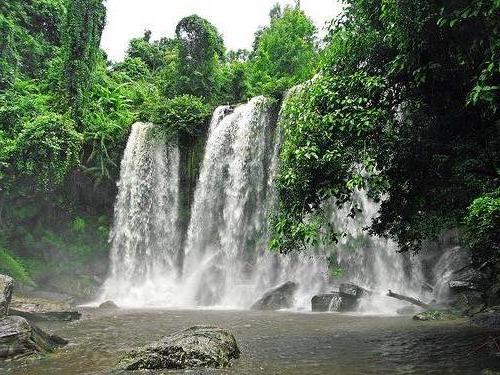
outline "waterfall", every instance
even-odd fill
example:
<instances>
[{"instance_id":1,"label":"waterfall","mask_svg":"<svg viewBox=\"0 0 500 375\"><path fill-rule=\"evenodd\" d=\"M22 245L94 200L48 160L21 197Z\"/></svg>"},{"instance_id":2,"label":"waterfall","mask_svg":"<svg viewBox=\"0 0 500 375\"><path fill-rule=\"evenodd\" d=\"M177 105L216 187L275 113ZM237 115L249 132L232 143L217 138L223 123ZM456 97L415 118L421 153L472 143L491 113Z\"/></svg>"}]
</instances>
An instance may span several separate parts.
<instances>
[{"instance_id":1,"label":"waterfall","mask_svg":"<svg viewBox=\"0 0 500 375\"><path fill-rule=\"evenodd\" d=\"M153 124L135 123L132 128L121 164L120 179L118 185L118 193L115 205L113 229L110 236L111 248L111 274L104 286L104 294L105 298L133 305L138 301L145 304L168 299L169 287L176 279L180 240L178 228L179 153L177 145L168 145L152 132Z\"/></svg>"},{"instance_id":2,"label":"waterfall","mask_svg":"<svg viewBox=\"0 0 500 375\"><path fill-rule=\"evenodd\" d=\"M408 304L385 296L389 289L398 293L418 298L422 293L421 283L423 279L419 258L406 254L398 253L398 246L394 241L387 239L369 235L364 228L369 227L373 219L378 215L379 205L369 199L365 191L358 191L353 196L351 205L356 204L361 211L353 218L348 216L351 206L339 210L332 204L328 205L329 218L333 227L346 234L332 247L342 274L336 278L336 283L349 282L360 286L373 292L372 296L361 300L358 310L364 312L393 313L400 307Z\"/></svg>"},{"instance_id":3,"label":"waterfall","mask_svg":"<svg viewBox=\"0 0 500 375\"><path fill-rule=\"evenodd\" d=\"M318 270L318 264L305 259L302 263L271 254L268 250L268 240L267 219L274 200L273 178L277 171L280 137L276 129L276 109L272 101L263 97L258 97L232 111L227 106L217 109L211 124L204 159L196 192L185 252L186 298L197 305L243 307L249 307L268 288L292 279L307 287L311 287L311 282L302 278L314 273L320 279L322 275ZM302 267L312 266L308 274L297 272Z\"/></svg>"},{"instance_id":4,"label":"waterfall","mask_svg":"<svg viewBox=\"0 0 500 375\"><path fill-rule=\"evenodd\" d=\"M419 271L416 265L410 273L411 260L398 254L394 242L369 236L363 229L377 213L379 207L368 199L361 191L353 198L364 209L357 219L347 218L347 213L330 204L324 210L335 227L348 233L335 245L323 245L302 254L283 255L271 253L268 248L269 238L268 219L276 200L274 181L279 165L279 154L282 136L279 127L279 111L273 100L257 97L237 107L224 106L217 108L211 120L198 182L196 186L187 233L181 233L179 222L179 152L176 144L167 145L152 132L153 124L134 124L123 158L111 240L111 273L100 300L111 299L123 306L132 306L249 308L266 290L287 281L295 281L299 286L295 297L295 308L309 310L312 295L335 290L340 282L351 282L374 291L374 296L361 304L360 311L393 312L401 303L382 296L388 289L417 296ZM327 263L333 253L344 272L338 277L330 277Z\"/></svg>"}]
</instances>

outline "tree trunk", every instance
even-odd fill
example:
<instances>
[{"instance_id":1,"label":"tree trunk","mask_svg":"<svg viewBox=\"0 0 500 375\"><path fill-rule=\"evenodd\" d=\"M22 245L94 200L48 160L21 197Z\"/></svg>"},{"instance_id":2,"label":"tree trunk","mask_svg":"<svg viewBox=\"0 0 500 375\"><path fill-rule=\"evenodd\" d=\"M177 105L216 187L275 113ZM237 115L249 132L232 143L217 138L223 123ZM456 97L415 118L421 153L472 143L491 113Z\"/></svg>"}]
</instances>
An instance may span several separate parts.
<instances>
[{"instance_id":1,"label":"tree trunk","mask_svg":"<svg viewBox=\"0 0 500 375\"><path fill-rule=\"evenodd\" d=\"M410 297L394 293L390 290L389 290L387 294L387 296L401 300L405 301L423 308L426 309L430 309L431 305L425 303L417 299Z\"/></svg>"}]
</instances>

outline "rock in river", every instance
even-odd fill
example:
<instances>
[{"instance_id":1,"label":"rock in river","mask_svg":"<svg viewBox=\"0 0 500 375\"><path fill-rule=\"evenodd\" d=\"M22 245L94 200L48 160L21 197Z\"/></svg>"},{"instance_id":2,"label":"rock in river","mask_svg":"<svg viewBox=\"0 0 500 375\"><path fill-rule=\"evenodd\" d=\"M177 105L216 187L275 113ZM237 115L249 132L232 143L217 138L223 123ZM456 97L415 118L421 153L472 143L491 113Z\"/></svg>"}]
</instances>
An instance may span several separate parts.
<instances>
[{"instance_id":1,"label":"rock in river","mask_svg":"<svg viewBox=\"0 0 500 375\"><path fill-rule=\"evenodd\" d=\"M289 281L281 285L268 291L258 300L252 305L251 310L277 310L285 308L289 308L293 306L294 300L294 295L298 287L298 284L294 282Z\"/></svg>"},{"instance_id":2,"label":"rock in river","mask_svg":"<svg viewBox=\"0 0 500 375\"><path fill-rule=\"evenodd\" d=\"M70 321L79 319L82 315L77 311L69 304L67 302L49 299L34 297L29 297L15 296L12 301L10 311L10 315L21 316L32 321Z\"/></svg>"},{"instance_id":3,"label":"rock in river","mask_svg":"<svg viewBox=\"0 0 500 375\"><path fill-rule=\"evenodd\" d=\"M453 320L457 319L457 317L452 311L448 310L429 310L416 314L413 318L413 320L422 321L438 321Z\"/></svg>"},{"instance_id":4,"label":"rock in river","mask_svg":"<svg viewBox=\"0 0 500 375\"><path fill-rule=\"evenodd\" d=\"M343 294L339 292L332 292L330 293L322 294L313 296L311 300L311 308L313 312L325 312L332 311L341 312L354 311L358 304L358 298L351 295Z\"/></svg>"},{"instance_id":5,"label":"rock in river","mask_svg":"<svg viewBox=\"0 0 500 375\"><path fill-rule=\"evenodd\" d=\"M0 275L0 319L8 315L9 306L11 301L12 294L14 285L14 281L11 277L4 275Z\"/></svg>"},{"instance_id":6,"label":"rock in river","mask_svg":"<svg viewBox=\"0 0 500 375\"><path fill-rule=\"evenodd\" d=\"M359 286L351 283L341 283L339 287L339 292L341 296L350 296L358 298L369 295L372 293L370 291Z\"/></svg>"},{"instance_id":7,"label":"rock in river","mask_svg":"<svg viewBox=\"0 0 500 375\"><path fill-rule=\"evenodd\" d=\"M11 316L0 319L0 358L9 358L34 354L51 352L58 347L66 345L67 341L57 336L49 334L30 324L27 320L22 317L16 316Z\"/></svg>"},{"instance_id":8,"label":"rock in river","mask_svg":"<svg viewBox=\"0 0 500 375\"><path fill-rule=\"evenodd\" d=\"M240 354L235 338L230 332L222 328L207 326L195 326L166 337L159 341L143 348L130 352L121 359L118 365L118 369L123 370L138 370L179 369L202 367L212 367L219 368L229 366L231 359L239 358Z\"/></svg>"},{"instance_id":9,"label":"rock in river","mask_svg":"<svg viewBox=\"0 0 500 375\"><path fill-rule=\"evenodd\" d=\"M119 308L117 304L112 301L106 301L102 303L97 307L100 309L109 310L113 309L117 309Z\"/></svg>"}]
</instances>

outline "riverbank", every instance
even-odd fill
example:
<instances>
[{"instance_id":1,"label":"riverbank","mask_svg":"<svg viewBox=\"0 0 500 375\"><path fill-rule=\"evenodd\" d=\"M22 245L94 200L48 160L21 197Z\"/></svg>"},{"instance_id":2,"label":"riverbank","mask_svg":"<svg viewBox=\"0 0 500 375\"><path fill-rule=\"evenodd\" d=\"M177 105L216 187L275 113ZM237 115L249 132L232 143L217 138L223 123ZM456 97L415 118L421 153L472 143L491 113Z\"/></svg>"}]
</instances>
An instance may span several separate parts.
<instances>
[{"instance_id":1,"label":"riverbank","mask_svg":"<svg viewBox=\"0 0 500 375\"><path fill-rule=\"evenodd\" d=\"M85 309L81 320L70 322L44 322L39 325L70 341L69 345L53 354L40 359L29 359L0 363L0 372L13 375L74 374L108 374L124 353L132 348L148 344L174 331L198 324L218 325L228 329L234 334L242 353L241 358L235 361L232 368L224 370L196 370L196 374L208 373L227 374L343 374L476 374L486 368L500 370L500 359L484 350L475 351L491 336L499 336L500 332L470 326L467 320L461 319L443 322L415 322L409 316L393 317L357 315L277 312L193 310L109 310Z\"/></svg>"}]
</instances>

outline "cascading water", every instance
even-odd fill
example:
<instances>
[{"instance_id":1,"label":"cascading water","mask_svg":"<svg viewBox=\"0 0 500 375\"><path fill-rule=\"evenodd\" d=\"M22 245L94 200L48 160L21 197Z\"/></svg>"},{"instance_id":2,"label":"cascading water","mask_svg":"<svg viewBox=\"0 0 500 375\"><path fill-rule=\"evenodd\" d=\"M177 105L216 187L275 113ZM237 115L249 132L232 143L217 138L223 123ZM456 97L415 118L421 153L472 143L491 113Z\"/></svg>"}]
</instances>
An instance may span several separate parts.
<instances>
[{"instance_id":1,"label":"cascading water","mask_svg":"<svg viewBox=\"0 0 500 375\"><path fill-rule=\"evenodd\" d=\"M152 124L134 124L122 162L118 196L115 209L115 220L111 238L111 276L106 282L101 300L111 299L123 306L193 307L198 306L247 308L268 289L287 281L294 281L299 284L294 307L309 310L312 295L330 291L340 282L349 281L374 291L375 295L381 295L389 289L403 293L415 294L417 286L406 270L405 260L392 242L368 236L362 228L368 225L379 208L360 193L356 198L363 207L363 215L356 219L346 219L346 214L330 206L329 212L332 224L348 233L333 249L344 272L340 278L328 278L327 256L332 252L332 246L315 249L314 256L306 254L284 256L268 252L268 216L275 202L274 179L277 172L281 140L275 103L263 97L258 97L235 108L224 106L216 110L211 122L199 179L195 192L185 243L182 250L179 220L179 153L176 145L166 146L163 141L151 136ZM401 304L374 297L361 304L362 311L381 312L393 312Z\"/></svg>"},{"instance_id":2,"label":"cascading water","mask_svg":"<svg viewBox=\"0 0 500 375\"><path fill-rule=\"evenodd\" d=\"M388 290L409 296L418 297L422 294L421 287L421 281L423 277L421 273L419 259L413 259L407 254L400 254L396 243L388 239L371 236L363 229L369 226L373 218L377 216L379 205L368 199L366 192L360 191L352 197L352 204L357 204L360 211L355 218L348 217L349 207L339 210L330 205L330 221L337 230L345 233L345 236L341 237L333 249L342 274L337 278L336 282L349 282L372 291L371 298L363 298L358 308L360 312L369 312L388 313L395 312L398 308L406 305L405 303L386 296Z\"/></svg>"},{"instance_id":3,"label":"cascading water","mask_svg":"<svg viewBox=\"0 0 500 375\"><path fill-rule=\"evenodd\" d=\"M178 227L179 151L176 145L167 145L152 133L153 124L137 123L133 125L122 161L117 199L115 204L114 223L110 238L111 246L111 274L104 286L104 298L120 301L123 305L134 304L138 301L143 304L155 303L159 296L170 292L165 279L171 279L171 285L177 276L177 265L180 248L180 239Z\"/></svg>"},{"instance_id":4,"label":"cascading water","mask_svg":"<svg viewBox=\"0 0 500 375\"><path fill-rule=\"evenodd\" d=\"M265 290L282 282L292 279L308 289L309 295L323 279L323 266L317 261L304 259L300 262L270 254L267 250L268 236L267 217L274 200L273 187L273 178L276 172L280 139L276 131L275 107L270 100L258 96L245 105L240 106L224 117L221 113L231 111L228 107L219 108L212 122L206 147L205 156L196 193L187 239L185 271L187 289L185 294L189 301L202 305L217 305L237 307L249 307Z\"/></svg>"}]
</instances>

